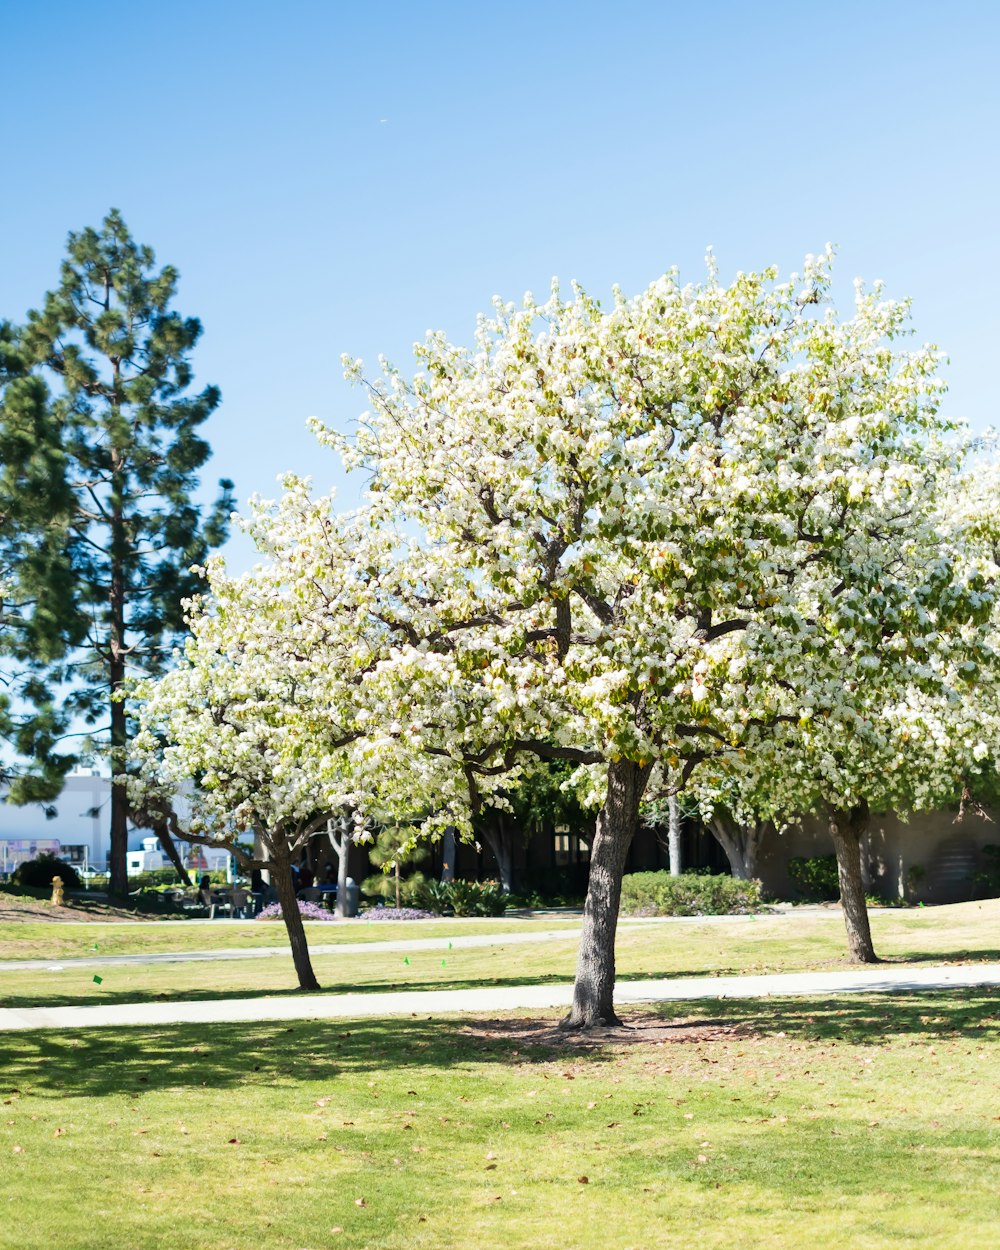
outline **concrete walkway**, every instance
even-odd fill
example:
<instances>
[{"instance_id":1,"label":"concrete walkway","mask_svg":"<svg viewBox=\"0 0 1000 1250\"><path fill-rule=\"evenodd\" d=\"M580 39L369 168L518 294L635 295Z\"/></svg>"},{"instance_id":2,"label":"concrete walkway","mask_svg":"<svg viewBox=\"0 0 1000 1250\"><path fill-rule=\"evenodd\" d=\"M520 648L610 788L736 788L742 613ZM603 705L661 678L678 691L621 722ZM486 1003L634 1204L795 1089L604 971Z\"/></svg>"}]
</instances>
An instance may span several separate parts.
<instances>
[{"instance_id":1,"label":"concrete walkway","mask_svg":"<svg viewBox=\"0 0 1000 1250\"><path fill-rule=\"evenodd\" d=\"M488 1014L512 1010L537 1010L570 1006L572 985L552 986L497 987L466 990L411 991L302 995L251 999L160 1002L115 1005L18 1009L0 1009L0 1031L191 1024L402 1016L432 1017L454 1013ZM906 966L879 965L846 971L618 982L615 1002L619 1007L654 1002L793 996L833 996L846 994L1000 987L1000 963L970 965Z\"/></svg>"}]
</instances>

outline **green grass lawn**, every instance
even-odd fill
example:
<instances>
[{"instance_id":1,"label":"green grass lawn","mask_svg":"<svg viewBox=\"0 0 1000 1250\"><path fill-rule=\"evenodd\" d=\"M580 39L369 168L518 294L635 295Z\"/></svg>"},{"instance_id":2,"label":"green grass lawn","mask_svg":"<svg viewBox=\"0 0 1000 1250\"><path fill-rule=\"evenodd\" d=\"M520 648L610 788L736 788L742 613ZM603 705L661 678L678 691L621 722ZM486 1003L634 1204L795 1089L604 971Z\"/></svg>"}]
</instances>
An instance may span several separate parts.
<instances>
[{"instance_id":1,"label":"green grass lawn","mask_svg":"<svg viewBox=\"0 0 1000 1250\"><path fill-rule=\"evenodd\" d=\"M801 999L685 1006L684 1024L644 1012L645 1029L611 1044L566 1044L518 1017L501 1021L419 1020L212 1026L0 1034L0 1246L29 1250L190 1250L507 1247L571 1250L581 1247L799 1250L812 1244L880 1250L905 1244L932 1250L993 1250L997 1243L997 1179L1000 1167L1000 995L977 991L825 1000Z\"/></svg>"},{"instance_id":2,"label":"green grass lawn","mask_svg":"<svg viewBox=\"0 0 1000 1250\"><path fill-rule=\"evenodd\" d=\"M847 966L844 927L839 911L748 919L730 923L626 926L618 933L617 974L626 979L832 969ZM62 971L0 972L0 1006L12 1007L267 995L298 992L289 955L206 963L111 965L99 968L62 965ZM380 951L315 956L314 965L324 991L453 988L571 981L576 959L575 925L568 923L566 940L512 946L399 953ZM884 957L899 962L1000 959L1000 899L932 909L879 911L872 916L876 945ZM311 925L309 938L315 942L363 935L373 941L390 938L553 928L551 921L492 922L487 926L451 921L350 926ZM260 925L228 926L218 940L239 947L243 932L255 943ZM65 955L66 925L51 925L54 968ZM70 947L73 954L90 955L96 926L87 925L88 944ZM44 934L26 940L32 954L47 953ZM270 945L281 942L284 930L268 927ZM129 926L107 926L107 932L117 938L124 928L134 942ZM146 931L162 941L164 930L158 926ZM100 953L113 953L99 936Z\"/></svg>"},{"instance_id":3,"label":"green grass lawn","mask_svg":"<svg viewBox=\"0 0 1000 1250\"><path fill-rule=\"evenodd\" d=\"M287 935L282 922L249 921L244 923L197 921L155 922L151 924L83 922L3 922L0 912L0 959L37 958L80 958L93 955L95 944L104 955L206 951L234 948L287 947ZM579 927L579 917L544 916L474 920L457 919L392 922L367 922L362 918L341 922L315 922L305 925L310 943L376 942L394 938L428 937L491 932L525 932Z\"/></svg>"}]
</instances>

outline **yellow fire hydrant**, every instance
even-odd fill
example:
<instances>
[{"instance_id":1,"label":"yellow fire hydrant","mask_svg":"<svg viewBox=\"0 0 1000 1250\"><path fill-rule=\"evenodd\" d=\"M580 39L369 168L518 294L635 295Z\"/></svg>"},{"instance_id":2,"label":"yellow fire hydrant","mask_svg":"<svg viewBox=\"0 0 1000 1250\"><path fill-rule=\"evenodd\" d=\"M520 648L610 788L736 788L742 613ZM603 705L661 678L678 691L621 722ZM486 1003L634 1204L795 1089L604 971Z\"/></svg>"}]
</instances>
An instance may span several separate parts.
<instances>
[{"instance_id":1,"label":"yellow fire hydrant","mask_svg":"<svg viewBox=\"0 0 1000 1250\"><path fill-rule=\"evenodd\" d=\"M53 905L62 906L64 902L64 884L63 879L59 876L54 876L52 880L52 896L51 901Z\"/></svg>"}]
</instances>

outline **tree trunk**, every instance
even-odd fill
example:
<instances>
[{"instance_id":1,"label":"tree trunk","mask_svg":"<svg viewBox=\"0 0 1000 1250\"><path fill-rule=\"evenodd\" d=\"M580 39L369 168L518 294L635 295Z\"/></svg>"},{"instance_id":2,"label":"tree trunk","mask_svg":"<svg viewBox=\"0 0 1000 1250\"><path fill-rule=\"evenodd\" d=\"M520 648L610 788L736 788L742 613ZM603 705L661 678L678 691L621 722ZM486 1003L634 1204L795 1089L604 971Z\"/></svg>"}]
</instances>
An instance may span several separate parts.
<instances>
[{"instance_id":1,"label":"tree trunk","mask_svg":"<svg viewBox=\"0 0 1000 1250\"><path fill-rule=\"evenodd\" d=\"M336 908L336 915L342 919L347 918L347 888L349 853L352 839L350 830L345 821L338 840L335 844L338 855L338 882Z\"/></svg>"},{"instance_id":2,"label":"tree trunk","mask_svg":"<svg viewBox=\"0 0 1000 1250\"><path fill-rule=\"evenodd\" d=\"M730 865L732 876L739 880L753 880L756 875L758 853L764 836L774 828L772 821L756 821L750 826L740 826L725 813L715 813L708 823L708 828L724 850Z\"/></svg>"},{"instance_id":3,"label":"tree trunk","mask_svg":"<svg viewBox=\"0 0 1000 1250\"><path fill-rule=\"evenodd\" d=\"M572 1009L562 1023L563 1028L582 1029L621 1024L614 1010L615 959L614 952L623 871L628 851L638 823L639 806L651 769L625 759L609 764L606 800L598 816L591 852L589 883L579 950Z\"/></svg>"},{"instance_id":4,"label":"tree trunk","mask_svg":"<svg viewBox=\"0 0 1000 1250\"><path fill-rule=\"evenodd\" d=\"M680 876L682 871L681 844L681 819L679 803L676 795L671 794L668 799L668 843L669 871L671 876Z\"/></svg>"},{"instance_id":5,"label":"tree trunk","mask_svg":"<svg viewBox=\"0 0 1000 1250\"><path fill-rule=\"evenodd\" d=\"M124 782L127 765L127 724L125 703L120 697L124 691L127 645L125 617L125 572L128 555L128 547L123 510L125 483L121 466L121 453L116 450L113 454L112 492L109 555L110 559L108 666L110 709L110 766L111 770L109 876L109 888L112 895L128 896L127 857L129 799Z\"/></svg>"},{"instance_id":6,"label":"tree trunk","mask_svg":"<svg viewBox=\"0 0 1000 1250\"><path fill-rule=\"evenodd\" d=\"M847 932L849 951L852 962L861 963L879 962L873 946L862 878L860 841L867 825L868 815L867 803L849 810L831 810L829 814L829 829L836 853L842 906Z\"/></svg>"},{"instance_id":7,"label":"tree trunk","mask_svg":"<svg viewBox=\"0 0 1000 1250\"><path fill-rule=\"evenodd\" d=\"M442 838L442 852L443 858L441 878L441 882L448 882L455 879L456 838L454 827L448 826L444 831Z\"/></svg>"},{"instance_id":8,"label":"tree trunk","mask_svg":"<svg viewBox=\"0 0 1000 1250\"><path fill-rule=\"evenodd\" d=\"M513 893L513 841L505 825L502 813L496 810L483 828L483 835L493 854L497 864L502 889L504 893Z\"/></svg>"},{"instance_id":9,"label":"tree trunk","mask_svg":"<svg viewBox=\"0 0 1000 1250\"><path fill-rule=\"evenodd\" d=\"M184 885L191 887L192 883L186 867L166 823L155 825L154 830L164 852L173 865Z\"/></svg>"},{"instance_id":10,"label":"tree trunk","mask_svg":"<svg viewBox=\"0 0 1000 1250\"><path fill-rule=\"evenodd\" d=\"M126 765L127 739L126 716L124 702L111 701L111 751L110 760L112 775L110 798L110 812L109 889L112 894L124 897L128 894L127 859L129 795L123 783ZM124 679L124 663L112 660L110 668L111 693L122 690Z\"/></svg>"},{"instance_id":11,"label":"tree trunk","mask_svg":"<svg viewBox=\"0 0 1000 1250\"><path fill-rule=\"evenodd\" d=\"M280 854L276 852L271 863L270 875L277 892L300 988L308 992L320 989L311 964L305 931L295 892L289 853L285 852Z\"/></svg>"}]
</instances>

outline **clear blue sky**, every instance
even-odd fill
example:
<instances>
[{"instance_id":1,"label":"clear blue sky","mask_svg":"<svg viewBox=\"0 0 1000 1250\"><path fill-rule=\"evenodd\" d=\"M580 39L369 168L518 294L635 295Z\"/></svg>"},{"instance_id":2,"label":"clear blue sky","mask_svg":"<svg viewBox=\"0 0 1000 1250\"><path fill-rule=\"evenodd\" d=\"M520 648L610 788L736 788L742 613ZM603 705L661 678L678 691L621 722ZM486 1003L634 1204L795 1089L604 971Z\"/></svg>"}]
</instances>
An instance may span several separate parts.
<instances>
[{"instance_id":1,"label":"clear blue sky","mask_svg":"<svg viewBox=\"0 0 1000 1250\"><path fill-rule=\"evenodd\" d=\"M996 421L997 304L990 285L999 271L1000 6L994 0L740 3L372 3L182 0L166 5L45 0L6 8L2 19L5 113L0 231L0 315L17 320L55 283L66 231L97 223L110 205L120 208L136 237L182 271L177 308L204 321L196 378L222 386L223 405L206 430L215 452L205 480L231 475L242 500L254 491L273 496L280 471L311 472L321 487L344 480L332 453L318 449L303 425L310 413L345 428L365 404L341 379L341 351L408 364L411 342L435 326L464 342L494 292L513 299L559 275L604 296L615 281L636 292L672 263L699 278L705 244L713 244L723 273L775 263L788 272L829 240L837 244L843 293L856 275L887 280L891 294L914 296L917 334L950 352L951 410L982 428Z\"/></svg>"}]
</instances>

